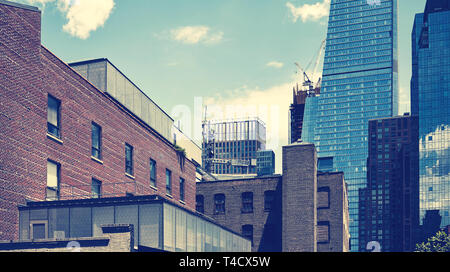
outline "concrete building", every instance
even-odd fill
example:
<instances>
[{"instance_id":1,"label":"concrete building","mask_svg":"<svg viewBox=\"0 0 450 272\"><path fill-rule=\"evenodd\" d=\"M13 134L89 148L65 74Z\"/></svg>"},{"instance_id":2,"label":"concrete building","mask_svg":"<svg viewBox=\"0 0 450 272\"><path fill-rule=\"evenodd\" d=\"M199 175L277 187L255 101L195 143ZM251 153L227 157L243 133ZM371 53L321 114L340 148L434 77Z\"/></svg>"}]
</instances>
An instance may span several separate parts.
<instances>
[{"instance_id":1,"label":"concrete building","mask_svg":"<svg viewBox=\"0 0 450 272\"><path fill-rule=\"evenodd\" d=\"M124 92L118 83L106 91L101 90L54 55L41 44L41 11L34 7L0 0L0 92L1 96L0 111L0 122L2 126L0 134L0 240L18 240L19 216L17 205L23 205L28 201L61 200L98 197L118 197L128 195L157 195L190 210L195 210L196 163L183 156L166 136L170 126L170 119L157 105L152 105L154 115L159 116L162 121L146 122L145 115L139 114L138 101L146 101L151 104L130 82L126 83L134 93L142 97L134 100L132 105L115 98L110 92ZM123 75L115 71L117 81L124 80ZM100 63L112 69L106 60ZM108 79L104 84L109 87Z\"/></svg>"},{"instance_id":2,"label":"concrete building","mask_svg":"<svg viewBox=\"0 0 450 272\"><path fill-rule=\"evenodd\" d=\"M338 251L349 251L349 227L347 190L342 172L317 172L317 155L314 145L298 143L283 147L283 175L277 175L206 182L197 183L197 210L214 219L220 224L224 225L248 238L252 241L252 251L291 251L295 252Z\"/></svg>"},{"instance_id":3,"label":"concrete building","mask_svg":"<svg viewBox=\"0 0 450 272\"><path fill-rule=\"evenodd\" d=\"M366 251L366 244L374 240L380 243L382 252L411 252L415 250L419 225L419 184L418 165L419 161L418 142L418 117L407 115L396 117L373 120L369 121L369 154L367 163L368 167L367 175L368 187L359 190L359 227L360 246L359 251Z\"/></svg>"},{"instance_id":4,"label":"concrete building","mask_svg":"<svg viewBox=\"0 0 450 272\"><path fill-rule=\"evenodd\" d=\"M222 121L203 121L203 140L202 149L203 153L202 157L203 161L202 166L209 172L217 176L226 175L256 175L257 171L256 162L256 151L265 150L266 140L266 128L264 123L258 118L249 118L251 119Z\"/></svg>"}]
</instances>

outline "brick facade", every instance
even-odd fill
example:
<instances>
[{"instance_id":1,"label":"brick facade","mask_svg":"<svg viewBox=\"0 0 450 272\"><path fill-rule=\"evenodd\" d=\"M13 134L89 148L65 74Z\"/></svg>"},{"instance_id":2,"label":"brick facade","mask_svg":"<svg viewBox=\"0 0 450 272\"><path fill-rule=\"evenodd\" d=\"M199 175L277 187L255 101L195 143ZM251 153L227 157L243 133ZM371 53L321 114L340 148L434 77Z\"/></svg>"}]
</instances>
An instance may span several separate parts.
<instances>
[{"instance_id":1,"label":"brick facade","mask_svg":"<svg viewBox=\"0 0 450 272\"><path fill-rule=\"evenodd\" d=\"M313 252L317 251L328 252L332 251L341 252L349 251L350 236L349 232L348 203L347 189L342 172L321 173L317 171L317 155L314 145L298 143L283 147L283 175L207 182L197 183L197 195L203 197L204 214L215 219L218 223L243 234L243 226L248 225L253 226L253 242L252 251ZM253 213L243 213L243 199L242 194L246 192L253 192ZM324 222L328 224L329 239L325 242L319 243L318 236L318 224ZM216 213L214 197L217 193L225 195L225 213ZM265 195L266 191L274 191L274 202L270 211L265 210ZM324 188L328 188L327 203L326 207L319 205L319 191Z\"/></svg>"},{"instance_id":2,"label":"brick facade","mask_svg":"<svg viewBox=\"0 0 450 272\"><path fill-rule=\"evenodd\" d=\"M344 180L344 175L341 171L336 173L318 173L318 191L327 191L323 189L329 189L328 200L329 205L328 208L322 208L318 204L317 222L329 222L329 243L322 243L318 240L317 247L317 251L322 252L346 252L350 250L349 216L348 211L348 200L346 184Z\"/></svg>"},{"instance_id":3,"label":"brick facade","mask_svg":"<svg viewBox=\"0 0 450 272\"><path fill-rule=\"evenodd\" d=\"M281 251L281 197L281 176L269 176L267 177L225 181L202 182L197 184L197 195L202 195L204 199L204 214L213 218L217 223L227 227L241 234L243 225L253 225L253 236L252 251ZM242 196L246 192L253 192L253 213L247 213L243 211ZM225 194L225 213L221 214L215 213L214 194ZM266 210L264 206L265 201L264 196L266 191L275 191L275 198L272 210Z\"/></svg>"},{"instance_id":4,"label":"brick facade","mask_svg":"<svg viewBox=\"0 0 450 272\"><path fill-rule=\"evenodd\" d=\"M0 120L2 129L0 131L0 239L17 239L18 218L17 205L24 204L26 200L40 201L46 198L47 160L52 160L60 164L61 199L75 192L85 194L90 194L92 178L100 180L105 193L113 189L107 184L124 183L114 187L114 191L124 195L127 191L136 194L158 194L190 209L195 209L195 165L187 158L182 168L173 145L107 94L100 91L41 45L41 12L31 7L24 7L1 0L0 6ZM47 102L49 94L61 101L61 140L56 140L47 135ZM103 157L101 162L91 159L91 125L93 121L102 127L102 149ZM125 176L125 143L133 145L134 177ZM157 188L150 188L149 158L157 161ZM165 175L167 169L172 171L172 197L166 196ZM185 200L182 204L179 200L179 177L185 178Z\"/></svg>"}]
</instances>

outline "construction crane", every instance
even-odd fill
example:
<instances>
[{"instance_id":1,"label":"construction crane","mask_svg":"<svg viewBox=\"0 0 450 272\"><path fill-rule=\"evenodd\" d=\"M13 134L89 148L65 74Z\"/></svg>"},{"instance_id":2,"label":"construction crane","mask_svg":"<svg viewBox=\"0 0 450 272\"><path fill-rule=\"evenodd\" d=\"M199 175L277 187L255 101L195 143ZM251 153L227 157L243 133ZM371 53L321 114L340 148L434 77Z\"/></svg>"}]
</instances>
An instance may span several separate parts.
<instances>
[{"instance_id":1,"label":"construction crane","mask_svg":"<svg viewBox=\"0 0 450 272\"><path fill-rule=\"evenodd\" d=\"M304 70L298 62L294 63L299 70L300 71L296 73L302 73L303 75L303 86L308 88L307 91L310 92L315 92L316 88L320 88L321 80L320 76L315 85L314 84L311 79L315 77L320 63L321 57L324 51L326 43L326 39L324 39L321 44L315 58L314 59L314 56ZM306 72L309 68L313 62L314 60L315 62L313 70L313 71L310 78Z\"/></svg>"}]
</instances>

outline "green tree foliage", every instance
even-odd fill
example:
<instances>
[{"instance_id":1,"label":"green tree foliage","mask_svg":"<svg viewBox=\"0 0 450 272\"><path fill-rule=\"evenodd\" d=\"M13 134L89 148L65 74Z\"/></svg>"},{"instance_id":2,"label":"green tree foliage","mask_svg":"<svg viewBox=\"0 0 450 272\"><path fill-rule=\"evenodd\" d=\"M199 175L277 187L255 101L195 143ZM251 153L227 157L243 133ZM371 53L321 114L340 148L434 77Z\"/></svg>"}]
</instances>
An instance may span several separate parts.
<instances>
[{"instance_id":1,"label":"green tree foliage","mask_svg":"<svg viewBox=\"0 0 450 272\"><path fill-rule=\"evenodd\" d=\"M416 245L416 252L450 252L450 236L445 233L447 232L442 231L438 231L435 236L431 237L425 242Z\"/></svg>"}]
</instances>

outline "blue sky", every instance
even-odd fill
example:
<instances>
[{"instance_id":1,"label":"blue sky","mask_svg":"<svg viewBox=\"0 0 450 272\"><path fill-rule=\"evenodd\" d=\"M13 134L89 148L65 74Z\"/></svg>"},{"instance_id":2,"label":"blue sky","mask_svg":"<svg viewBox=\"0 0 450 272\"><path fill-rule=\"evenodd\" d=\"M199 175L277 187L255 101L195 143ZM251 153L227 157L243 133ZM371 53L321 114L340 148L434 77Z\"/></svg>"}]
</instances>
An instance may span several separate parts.
<instances>
[{"instance_id":1,"label":"blue sky","mask_svg":"<svg viewBox=\"0 0 450 272\"><path fill-rule=\"evenodd\" d=\"M229 114L232 108L226 109L224 105L254 106L245 109L243 115L261 115L268 127L269 146L276 150L278 166L281 158L280 147L287 143L287 128L288 106L292 98L292 88L296 81L294 61L305 66L313 58L326 34L328 0L168 0L164 1L148 0L19 0L40 7L42 11L42 43L65 62L69 62L97 58L107 58L113 63L168 113L176 119L180 117L178 109L184 105L194 113L194 97L201 98L204 103L209 105L209 113L211 119L234 117ZM411 55L410 34L415 13L423 12L426 0L399 0L399 52L401 101L400 110L409 112L409 83L411 71ZM192 122L184 122L183 129L196 139Z\"/></svg>"}]
</instances>

